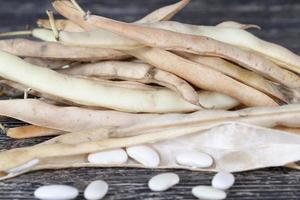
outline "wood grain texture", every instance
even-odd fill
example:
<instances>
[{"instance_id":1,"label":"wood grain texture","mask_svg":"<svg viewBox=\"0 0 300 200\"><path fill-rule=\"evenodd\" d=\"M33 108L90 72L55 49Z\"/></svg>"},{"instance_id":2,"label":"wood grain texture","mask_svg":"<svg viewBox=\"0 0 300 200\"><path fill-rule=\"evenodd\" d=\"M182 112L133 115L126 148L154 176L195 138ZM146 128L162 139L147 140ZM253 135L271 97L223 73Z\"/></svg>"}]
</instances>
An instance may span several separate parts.
<instances>
[{"instance_id":1,"label":"wood grain texture","mask_svg":"<svg viewBox=\"0 0 300 200\"><path fill-rule=\"evenodd\" d=\"M58 171L48 170L28 174L12 179L0 183L0 199L6 200L19 199L26 200L33 199L33 190L42 185L59 183L73 185L81 191L81 195L78 199L83 199L82 192L85 186L92 180L103 179L107 181L110 187L109 192L105 199L179 199L194 199L191 193L191 187L202 184L209 185L213 174L176 170L182 180L179 184L170 190L162 193L150 192L147 186L148 179L155 174L172 170L116 169L79 168L79 169L57 170ZM256 35L268 40L281 44L300 54L300 16L300 1L296 0L212 0L192 0L190 4L174 18L178 21L195 24L213 25L226 20L234 20L246 23L254 23L262 26L263 31L254 31ZM253 199L300 199L300 171L281 168L272 168L236 174L237 181L233 188L229 190L228 199L248 200ZM174 0L94 0L81 0L83 7L95 13L125 21L134 21L149 12L161 6L175 2ZM0 11L0 31L21 30L27 25L33 26L37 17L45 17L44 10L51 8L48 0L10 0L1 2ZM46 140L47 138L16 140L9 139L3 135L0 135L0 149L7 149L31 145ZM20 126L22 122L1 117L0 121L9 127Z\"/></svg>"}]
</instances>

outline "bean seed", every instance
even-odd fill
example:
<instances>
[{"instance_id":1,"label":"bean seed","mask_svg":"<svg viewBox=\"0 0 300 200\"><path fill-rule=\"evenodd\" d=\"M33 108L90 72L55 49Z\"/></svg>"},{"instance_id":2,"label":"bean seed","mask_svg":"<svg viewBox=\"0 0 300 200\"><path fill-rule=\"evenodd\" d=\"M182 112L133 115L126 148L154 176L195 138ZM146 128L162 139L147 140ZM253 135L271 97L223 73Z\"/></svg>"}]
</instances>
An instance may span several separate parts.
<instances>
[{"instance_id":1,"label":"bean seed","mask_svg":"<svg viewBox=\"0 0 300 200\"><path fill-rule=\"evenodd\" d=\"M148 185L150 189L150 190L155 191L163 191L167 190L173 186L179 183L179 179L180 180L178 175L174 173L161 173L163 174L159 174L153 177L149 180Z\"/></svg>"},{"instance_id":2,"label":"bean seed","mask_svg":"<svg viewBox=\"0 0 300 200\"><path fill-rule=\"evenodd\" d=\"M79 193L77 189L73 187L65 185L45 185L47 186L42 186L35 190L34 195L37 199L46 200L69 200L74 199L78 196L78 192Z\"/></svg>"},{"instance_id":3,"label":"bean seed","mask_svg":"<svg viewBox=\"0 0 300 200\"><path fill-rule=\"evenodd\" d=\"M96 181L91 182L86 188L84 192L84 197L88 200L99 200L101 199L107 194L108 190L108 184L104 181L100 180L96 180Z\"/></svg>"},{"instance_id":4,"label":"bean seed","mask_svg":"<svg viewBox=\"0 0 300 200\"><path fill-rule=\"evenodd\" d=\"M98 152L96 153L92 153L88 155L88 160L90 163L99 164L122 164L127 162L128 158L127 153L122 149L114 149L114 150Z\"/></svg>"},{"instance_id":5,"label":"bean seed","mask_svg":"<svg viewBox=\"0 0 300 200\"><path fill-rule=\"evenodd\" d=\"M227 172L219 172L213 177L212 181L212 185L213 187L218 189L225 190L229 189L234 183L235 179L233 175L231 173Z\"/></svg>"},{"instance_id":6,"label":"bean seed","mask_svg":"<svg viewBox=\"0 0 300 200\"><path fill-rule=\"evenodd\" d=\"M144 145L140 145L136 146L128 147L126 150L128 155L135 160L143 165L147 167L156 167L159 165L160 161L159 155L155 150L148 146Z\"/></svg>"},{"instance_id":7,"label":"bean seed","mask_svg":"<svg viewBox=\"0 0 300 200\"><path fill-rule=\"evenodd\" d=\"M210 186L197 186L192 189L192 194L199 199L212 200L221 200L226 198L226 193L222 190L217 189Z\"/></svg>"},{"instance_id":8,"label":"bean seed","mask_svg":"<svg viewBox=\"0 0 300 200\"><path fill-rule=\"evenodd\" d=\"M195 151L188 151L190 152L185 152L181 153L176 156L176 162L181 165L192 167L206 168L211 166L213 164L213 160L212 157L207 154L201 152Z\"/></svg>"}]
</instances>

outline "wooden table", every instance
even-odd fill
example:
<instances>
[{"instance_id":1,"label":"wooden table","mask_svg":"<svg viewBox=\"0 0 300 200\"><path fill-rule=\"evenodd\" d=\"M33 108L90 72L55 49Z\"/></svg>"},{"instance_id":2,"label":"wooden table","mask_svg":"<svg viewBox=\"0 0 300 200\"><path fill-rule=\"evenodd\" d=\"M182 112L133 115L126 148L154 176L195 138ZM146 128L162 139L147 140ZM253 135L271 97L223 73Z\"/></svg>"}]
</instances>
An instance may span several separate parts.
<instances>
[{"instance_id":1,"label":"wooden table","mask_svg":"<svg viewBox=\"0 0 300 200\"><path fill-rule=\"evenodd\" d=\"M203 184L209 185L213 174L207 173L192 172L184 170L173 170L180 175L181 183L170 190L162 193L150 192L147 186L148 179L155 174L172 170L117 169L85 168L58 170L50 170L35 172L5 181L0 182L0 199L10 200L15 199L33 199L33 192L35 188L47 184L70 184L81 190L81 196L77 199L83 199L82 192L85 186L91 181L97 179L105 179L109 184L110 190L105 199L194 199L191 193L191 188L196 185ZM176 16L175 20L188 23L211 25L227 20L234 20L246 23L252 23L260 25L264 30L254 32L262 38L279 43L300 54L300 0L225 0L221 1L215 0L193 0L186 8ZM228 199L286 199L300 199L300 171L281 168L273 168L235 174L237 182L229 192ZM81 1L84 8L89 8L92 12L124 21L132 21L141 17L150 11L163 5L175 2L174 0L104 0L100 1L94 0ZM27 25L33 25L37 17L45 17L44 11L50 7L49 1L31 0L10 0L1 2L0 11L0 31L21 30ZM40 142L46 139L13 140L1 135L0 140L0 149L6 149L30 145ZM10 119L1 120L8 126L17 126L21 123Z\"/></svg>"}]
</instances>

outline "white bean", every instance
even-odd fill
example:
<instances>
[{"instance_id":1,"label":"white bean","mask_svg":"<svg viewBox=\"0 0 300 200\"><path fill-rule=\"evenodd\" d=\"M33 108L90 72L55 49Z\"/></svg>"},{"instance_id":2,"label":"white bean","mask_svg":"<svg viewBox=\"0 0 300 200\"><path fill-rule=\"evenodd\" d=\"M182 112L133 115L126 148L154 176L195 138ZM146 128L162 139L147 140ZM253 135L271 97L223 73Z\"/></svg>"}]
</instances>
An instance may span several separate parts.
<instances>
[{"instance_id":1,"label":"white bean","mask_svg":"<svg viewBox=\"0 0 300 200\"><path fill-rule=\"evenodd\" d=\"M213 177L212 181L212 185L213 187L218 189L225 190L229 189L234 183L235 179L233 175L234 174L232 174L228 172L219 172Z\"/></svg>"},{"instance_id":2,"label":"white bean","mask_svg":"<svg viewBox=\"0 0 300 200\"><path fill-rule=\"evenodd\" d=\"M77 189L73 187L65 185L45 185L47 186L42 186L35 190L34 195L37 199L46 200L69 200L74 199L78 196L78 192L79 193Z\"/></svg>"},{"instance_id":3,"label":"white bean","mask_svg":"<svg viewBox=\"0 0 300 200\"><path fill-rule=\"evenodd\" d=\"M14 168L12 168L6 171L7 173L11 173L15 174L16 173L20 173L26 171L30 169L39 163L39 160L38 159L34 159L32 160L27 162L21 165Z\"/></svg>"},{"instance_id":4,"label":"white bean","mask_svg":"<svg viewBox=\"0 0 300 200\"><path fill-rule=\"evenodd\" d=\"M160 161L159 154L153 149L148 146L144 145L136 145L138 146L134 146L126 148L127 154L132 158L143 165L147 167L156 167L159 165Z\"/></svg>"},{"instance_id":5,"label":"white bean","mask_svg":"<svg viewBox=\"0 0 300 200\"><path fill-rule=\"evenodd\" d=\"M213 163L213 161L212 157L207 154L201 152L195 151L187 151L189 152L184 152L177 155L176 158L176 162L180 165L184 165L184 166L204 168L210 167Z\"/></svg>"},{"instance_id":6,"label":"white bean","mask_svg":"<svg viewBox=\"0 0 300 200\"><path fill-rule=\"evenodd\" d=\"M226 193L222 190L217 189L210 186L197 186L192 189L192 194L199 199L212 200L221 200L226 198Z\"/></svg>"},{"instance_id":7,"label":"white bean","mask_svg":"<svg viewBox=\"0 0 300 200\"><path fill-rule=\"evenodd\" d=\"M179 179L180 180L178 175L174 173L161 173L163 174L159 174L151 178L148 183L148 187L153 191L164 191L179 183Z\"/></svg>"},{"instance_id":8,"label":"white bean","mask_svg":"<svg viewBox=\"0 0 300 200\"><path fill-rule=\"evenodd\" d=\"M87 158L90 163L99 164L122 164L127 162L128 158L127 154L124 149L119 148L121 149L116 149L107 151L103 151L95 153L92 153L88 155L88 158Z\"/></svg>"},{"instance_id":9,"label":"white bean","mask_svg":"<svg viewBox=\"0 0 300 200\"><path fill-rule=\"evenodd\" d=\"M84 195L85 199L90 200L99 200L103 198L107 193L108 191L108 184L104 181L100 180L96 180L96 181L91 182L86 188L84 192Z\"/></svg>"}]
</instances>

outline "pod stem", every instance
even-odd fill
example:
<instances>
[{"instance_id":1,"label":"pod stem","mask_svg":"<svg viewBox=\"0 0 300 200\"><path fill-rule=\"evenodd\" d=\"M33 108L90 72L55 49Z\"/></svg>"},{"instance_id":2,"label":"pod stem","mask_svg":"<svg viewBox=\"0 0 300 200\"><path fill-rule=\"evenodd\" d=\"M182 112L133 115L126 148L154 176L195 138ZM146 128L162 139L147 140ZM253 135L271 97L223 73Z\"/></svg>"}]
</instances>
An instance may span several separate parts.
<instances>
[{"instance_id":1,"label":"pod stem","mask_svg":"<svg viewBox=\"0 0 300 200\"><path fill-rule=\"evenodd\" d=\"M76 9L80 11L83 15L86 15L86 13L79 5L76 1L77 0L70 0L73 5L74 5Z\"/></svg>"},{"instance_id":2,"label":"pod stem","mask_svg":"<svg viewBox=\"0 0 300 200\"><path fill-rule=\"evenodd\" d=\"M47 15L48 15L51 28L55 37L56 41L59 41L59 33L57 28L56 25L54 17L53 12L49 10L46 10Z\"/></svg>"},{"instance_id":3,"label":"pod stem","mask_svg":"<svg viewBox=\"0 0 300 200\"><path fill-rule=\"evenodd\" d=\"M22 31L18 31L8 32L0 33L0 37L11 36L15 36L28 35L32 35L32 30L26 30Z\"/></svg>"},{"instance_id":4,"label":"pod stem","mask_svg":"<svg viewBox=\"0 0 300 200\"><path fill-rule=\"evenodd\" d=\"M0 125L0 130L2 134L6 135L7 131L7 127L6 129L5 127L1 122Z\"/></svg>"},{"instance_id":5,"label":"pod stem","mask_svg":"<svg viewBox=\"0 0 300 200\"><path fill-rule=\"evenodd\" d=\"M28 97L28 93L33 89L29 88L25 88L27 89L24 89L24 97L22 98L27 99Z\"/></svg>"}]
</instances>

